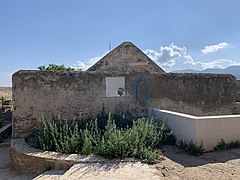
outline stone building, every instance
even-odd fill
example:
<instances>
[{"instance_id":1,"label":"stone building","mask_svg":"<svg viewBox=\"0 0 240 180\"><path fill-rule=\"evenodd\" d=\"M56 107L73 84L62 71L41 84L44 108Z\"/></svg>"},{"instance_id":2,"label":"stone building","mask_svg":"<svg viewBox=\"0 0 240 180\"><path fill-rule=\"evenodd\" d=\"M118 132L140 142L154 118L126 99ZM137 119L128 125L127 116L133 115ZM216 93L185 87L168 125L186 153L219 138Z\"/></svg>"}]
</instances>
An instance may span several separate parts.
<instances>
[{"instance_id":1,"label":"stone building","mask_svg":"<svg viewBox=\"0 0 240 180\"><path fill-rule=\"evenodd\" d=\"M94 118L102 110L103 105L107 111L112 112L118 110L131 112L137 116L146 116L148 108L156 108L170 110L195 115L213 115L230 114L234 113L236 93L236 79L233 75L201 74L176 74L166 73L156 64L140 50L136 46L129 42L125 42L113 50L86 71L81 72L75 71L71 72L61 71L19 71L13 74L13 99L14 103L13 118L13 138L24 137L29 134L31 130L36 129L40 123L39 119L43 116L50 118L54 115L60 115L69 119L80 116L84 118L90 117Z\"/></svg>"},{"instance_id":2,"label":"stone building","mask_svg":"<svg viewBox=\"0 0 240 180\"><path fill-rule=\"evenodd\" d=\"M111 51L101 59L87 70L88 71L103 72L116 74L114 73L129 73L133 72L142 73L165 73L163 69L162 69L153 61L145 54L131 42L124 42L113 50Z\"/></svg>"}]
</instances>

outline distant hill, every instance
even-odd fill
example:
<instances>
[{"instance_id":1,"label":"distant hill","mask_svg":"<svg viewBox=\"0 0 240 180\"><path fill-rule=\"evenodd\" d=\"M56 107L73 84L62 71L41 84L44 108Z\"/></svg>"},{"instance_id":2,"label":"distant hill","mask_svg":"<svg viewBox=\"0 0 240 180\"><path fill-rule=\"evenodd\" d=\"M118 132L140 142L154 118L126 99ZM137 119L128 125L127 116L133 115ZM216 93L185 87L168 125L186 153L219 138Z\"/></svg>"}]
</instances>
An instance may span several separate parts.
<instances>
[{"instance_id":1,"label":"distant hill","mask_svg":"<svg viewBox=\"0 0 240 180\"><path fill-rule=\"evenodd\" d=\"M215 69L217 68L210 69L206 69L202 71L198 71L191 69L180 70L172 71L172 73L205 73L220 74L230 74L234 75L237 79L240 79L240 66L232 66L228 67L224 69Z\"/></svg>"}]
</instances>

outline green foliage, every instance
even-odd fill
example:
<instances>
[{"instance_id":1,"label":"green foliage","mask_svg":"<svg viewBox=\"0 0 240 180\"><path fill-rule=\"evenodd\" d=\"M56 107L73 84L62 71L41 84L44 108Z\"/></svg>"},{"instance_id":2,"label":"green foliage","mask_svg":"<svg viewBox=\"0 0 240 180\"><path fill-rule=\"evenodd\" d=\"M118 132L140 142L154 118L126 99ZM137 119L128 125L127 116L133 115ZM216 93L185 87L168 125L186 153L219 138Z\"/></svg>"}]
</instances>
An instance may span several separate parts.
<instances>
[{"instance_id":1,"label":"green foliage","mask_svg":"<svg viewBox=\"0 0 240 180\"><path fill-rule=\"evenodd\" d=\"M160 145L174 145L176 144L176 140L177 140L172 131L168 126L166 122L162 121L158 124L157 125L157 129L161 132L162 136L162 141Z\"/></svg>"},{"instance_id":2,"label":"green foliage","mask_svg":"<svg viewBox=\"0 0 240 180\"><path fill-rule=\"evenodd\" d=\"M240 142L239 140L233 141L229 142L231 143L226 143L222 138L221 141L216 145L218 146L214 147L214 150L222 151L223 150L229 150L235 148L240 148Z\"/></svg>"},{"instance_id":3,"label":"green foliage","mask_svg":"<svg viewBox=\"0 0 240 180\"><path fill-rule=\"evenodd\" d=\"M45 70L56 71L61 70L72 71L75 69L71 67L66 67L63 65L50 64L46 67L45 65L41 66L40 65L37 69L41 70Z\"/></svg>"},{"instance_id":4,"label":"green foliage","mask_svg":"<svg viewBox=\"0 0 240 180\"><path fill-rule=\"evenodd\" d=\"M42 126L40 130L40 131L34 133L27 137L26 140L31 146L41 149L45 150L61 152L66 153L77 153L79 150L80 136L80 132L78 128L78 126L76 122L70 122L64 119L60 119L55 120L51 120L43 119L42 122Z\"/></svg>"},{"instance_id":5,"label":"green foliage","mask_svg":"<svg viewBox=\"0 0 240 180\"><path fill-rule=\"evenodd\" d=\"M203 143L202 142L200 146L198 146L191 141L188 143L185 142L181 140L180 142L180 146L178 146L182 149L188 154L196 156L200 156L205 151L203 147Z\"/></svg>"},{"instance_id":6,"label":"green foliage","mask_svg":"<svg viewBox=\"0 0 240 180\"><path fill-rule=\"evenodd\" d=\"M152 163L156 160L160 153L155 150L161 145L175 142L175 138L172 138L171 130L164 124L158 124L154 123L153 119L141 118L130 122L129 116L123 114L112 116L108 113L108 117L104 111L98 116L104 123L100 122L99 119L93 120L82 124L75 121L68 121L59 117L52 120L44 119L41 126L40 131L34 133L25 140L33 147L45 150L56 151L66 153L80 153L86 155L97 155L109 158L119 158L121 159L130 157L137 158L143 161L143 162ZM119 121L124 119L128 122L127 126ZM115 123L117 118L118 124ZM171 140L171 142L167 142L167 140ZM117 117L116 119L112 118Z\"/></svg>"},{"instance_id":7,"label":"green foliage","mask_svg":"<svg viewBox=\"0 0 240 180\"><path fill-rule=\"evenodd\" d=\"M115 120L114 121L117 127L119 128L123 128L123 129L127 128L132 127L134 119L135 121L136 119L129 111L125 112L115 111L115 112L111 114L111 118ZM96 120L97 118L97 123L98 127L102 130L104 130L108 122L109 117L109 113L106 113L104 106L103 107L101 113L98 114Z\"/></svg>"},{"instance_id":8,"label":"green foliage","mask_svg":"<svg viewBox=\"0 0 240 180\"><path fill-rule=\"evenodd\" d=\"M144 118L139 119L133 122L133 126L130 128L118 128L114 120L109 116L105 129L102 135L99 130L95 126L93 134L95 137L96 142L91 143L94 144L93 149L95 149L95 154L108 158L121 158L132 157L137 158L149 163L153 163L159 154L153 150L157 148L158 144L161 140L161 134L157 130L153 123L153 120L151 120Z\"/></svg>"}]
</instances>

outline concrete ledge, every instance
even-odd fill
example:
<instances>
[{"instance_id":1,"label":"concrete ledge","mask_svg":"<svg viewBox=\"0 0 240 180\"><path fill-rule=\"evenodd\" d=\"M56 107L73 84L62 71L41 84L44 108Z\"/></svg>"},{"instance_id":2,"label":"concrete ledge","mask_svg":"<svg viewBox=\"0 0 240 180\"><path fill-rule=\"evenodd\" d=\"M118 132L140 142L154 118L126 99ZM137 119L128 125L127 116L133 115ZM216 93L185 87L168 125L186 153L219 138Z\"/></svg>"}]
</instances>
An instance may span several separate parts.
<instances>
[{"instance_id":1,"label":"concrete ledge","mask_svg":"<svg viewBox=\"0 0 240 180\"><path fill-rule=\"evenodd\" d=\"M192 141L198 145L202 145L200 144L203 143L204 149L207 151L213 150L215 146L219 143L221 139L224 139L226 143L230 143L231 141L240 140L240 115L232 115L210 116L201 116L199 117L181 113L165 110L160 110L155 108L153 109L149 109L148 116L155 116L157 120L162 121L166 121L168 125L172 130L177 139L178 144L180 140L186 141L187 142Z\"/></svg>"},{"instance_id":2,"label":"concrete ledge","mask_svg":"<svg viewBox=\"0 0 240 180\"><path fill-rule=\"evenodd\" d=\"M12 166L17 172L21 174L28 173L36 175L38 175L46 171L47 170L53 169L58 170L67 170L72 166L75 164L82 163L101 163L106 162L104 163L123 162L140 162L134 159L123 159L125 160L114 159L110 160L103 158L95 156L88 156L76 154L65 154L56 152L46 151L39 150L31 147L26 143L24 139L12 139L11 142L11 148L10 153L12 161Z\"/></svg>"}]
</instances>

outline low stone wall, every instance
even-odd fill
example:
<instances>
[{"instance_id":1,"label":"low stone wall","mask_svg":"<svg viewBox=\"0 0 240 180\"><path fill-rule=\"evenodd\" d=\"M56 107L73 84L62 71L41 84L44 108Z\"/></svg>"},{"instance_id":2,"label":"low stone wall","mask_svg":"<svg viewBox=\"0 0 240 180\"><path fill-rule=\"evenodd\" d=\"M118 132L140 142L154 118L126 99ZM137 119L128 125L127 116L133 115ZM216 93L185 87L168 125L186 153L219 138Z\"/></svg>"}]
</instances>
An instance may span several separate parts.
<instances>
[{"instance_id":1,"label":"low stone wall","mask_svg":"<svg viewBox=\"0 0 240 180\"><path fill-rule=\"evenodd\" d=\"M177 139L177 144L182 140L186 142L192 141L198 145L203 144L204 149L207 151L213 150L215 146L219 143L222 138L226 143L230 143L231 141L240 140L240 115L233 115L211 116L203 116L199 117L186 114L169 111L165 110L153 109L149 109L149 116L155 116L158 120L165 121L172 130Z\"/></svg>"},{"instance_id":2,"label":"low stone wall","mask_svg":"<svg viewBox=\"0 0 240 180\"><path fill-rule=\"evenodd\" d=\"M239 102L240 102L240 80L237 80L236 83L236 90L237 88L236 95L236 101Z\"/></svg>"},{"instance_id":3,"label":"low stone wall","mask_svg":"<svg viewBox=\"0 0 240 180\"><path fill-rule=\"evenodd\" d=\"M24 139L12 139L11 142L11 152L10 150L12 166L18 173L23 174L32 174L37 175L41 174L47 170L53 169L60 170L68 170L72 165L80 163L101 163L106 162L104 163L121 162L137 162L139 161L130 159L124 160L110 160L99 157L93 156L87 156L76 154L64 154L56 152L44 151L36 149L31 147L26 143Z\"/></svg>"}]
</instances>

